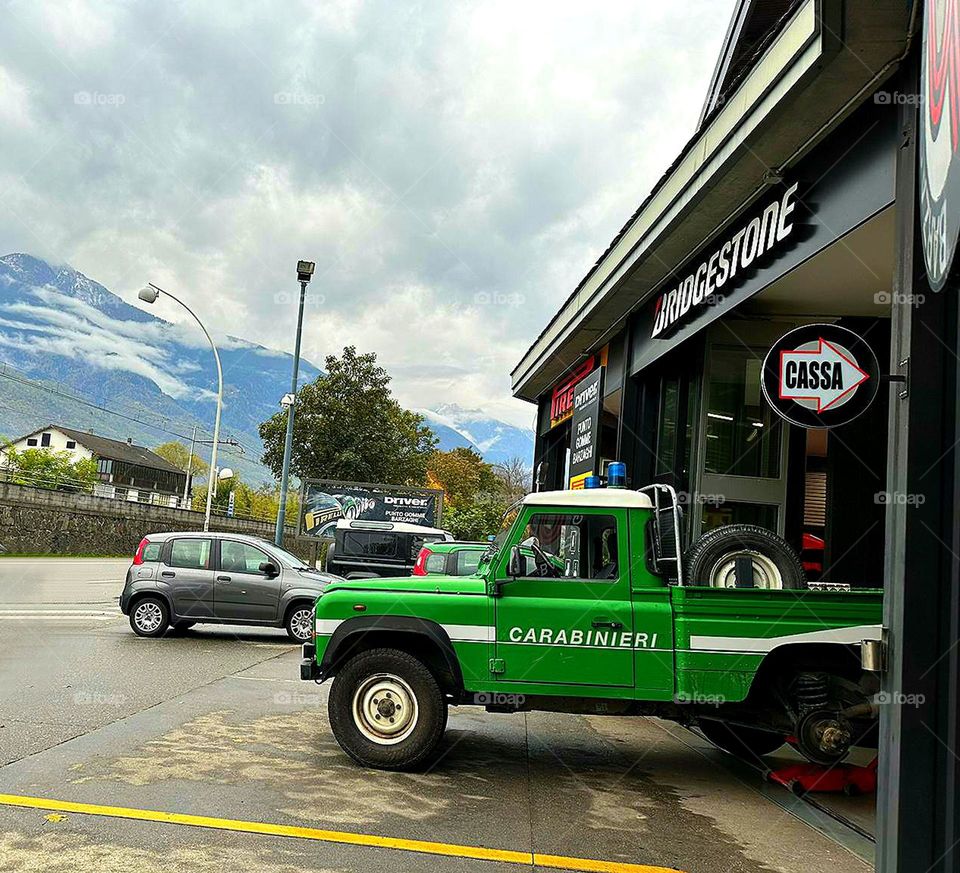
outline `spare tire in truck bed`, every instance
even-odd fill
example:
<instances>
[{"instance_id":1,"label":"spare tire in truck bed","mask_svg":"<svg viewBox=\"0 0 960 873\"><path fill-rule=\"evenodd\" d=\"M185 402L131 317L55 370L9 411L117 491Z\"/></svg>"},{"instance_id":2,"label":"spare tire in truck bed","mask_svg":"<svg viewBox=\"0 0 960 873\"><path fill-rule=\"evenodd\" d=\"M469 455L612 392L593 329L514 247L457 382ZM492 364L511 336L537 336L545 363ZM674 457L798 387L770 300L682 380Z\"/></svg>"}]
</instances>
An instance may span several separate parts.
<instances>
[{"instance_id":1,"label":"spare tire in truck bed","mask_svg":"<svg viewBox=\"0 0 960 873\"><path fill-rule=\"evenodd\" d=\"M693 586L718 587L751 587L763 589L800 589L808 586L800 558L784 539L771 531L753 525L735 524L714 528L703 535L687 550L684 560L685 584Z\"/></svg>"}]
</instances>

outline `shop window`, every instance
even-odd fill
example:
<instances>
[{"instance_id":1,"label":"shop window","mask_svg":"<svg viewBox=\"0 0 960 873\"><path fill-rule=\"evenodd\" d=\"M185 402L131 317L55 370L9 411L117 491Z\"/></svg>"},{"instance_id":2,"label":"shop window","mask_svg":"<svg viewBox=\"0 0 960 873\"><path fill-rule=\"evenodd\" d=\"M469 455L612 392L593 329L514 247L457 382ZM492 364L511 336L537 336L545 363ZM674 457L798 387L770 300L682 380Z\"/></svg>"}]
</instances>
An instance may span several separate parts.
<instances>
[{"instance_id":1,"label":"shop window","mask_svg":"<svg viewBox=\"0 0 960 873\"><path fill-rule=\"evenodd\" d=\"M704 470L708 473L749 477L774 478L779 477L780 459L781 425L763 399L760 384L761 359L747 349L713 349L709 370L709 404L705 420Z\"/></svg>"},{"instance_id":2,"label":"shop window","mask_svg":"<svg viewBox=\"0 0 960 873\"><path fill-rule=\"evenodd\" d=\"M778 531L779 506L731 501L724 501L716 504L705 504L702 516L702 528L704 532L716 527L732 524L746 524L755 525L773 531Z\"/></svg>"},{"instance_id":3,"label":"shop window","mask_svg":"<svg viewBox=\"0 0 960 873\"><path fill-rule=\"evenodd\" d=\"M656 475L665 475L675 472L675 460L677 444L677 429L679 413L679 381L675 379L666 379L662 382L658 421L659 425L656 454Z\"/></svg>"}]
</instances>

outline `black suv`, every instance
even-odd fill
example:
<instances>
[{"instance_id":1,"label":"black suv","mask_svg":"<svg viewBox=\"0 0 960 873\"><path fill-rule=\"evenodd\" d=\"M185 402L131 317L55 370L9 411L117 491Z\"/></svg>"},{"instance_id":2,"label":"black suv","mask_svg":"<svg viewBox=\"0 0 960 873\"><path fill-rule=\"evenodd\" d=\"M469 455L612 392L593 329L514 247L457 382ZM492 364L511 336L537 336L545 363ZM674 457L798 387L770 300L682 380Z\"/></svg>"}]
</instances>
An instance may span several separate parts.
<instances>
[{"instance_id":1,"label":"black suv","mask_svg":"<svg viewBox=\"0 0 960 873\"><path fill-rule=\"evenodd\" d=\"M326 572L351 579L400 576L410 575L422 547L427 543L453 540L453 536L447 531L405 523L383 522L341 519L337 524L334 541L328 548L325 565Z\"/></svg>"}]
</instances>

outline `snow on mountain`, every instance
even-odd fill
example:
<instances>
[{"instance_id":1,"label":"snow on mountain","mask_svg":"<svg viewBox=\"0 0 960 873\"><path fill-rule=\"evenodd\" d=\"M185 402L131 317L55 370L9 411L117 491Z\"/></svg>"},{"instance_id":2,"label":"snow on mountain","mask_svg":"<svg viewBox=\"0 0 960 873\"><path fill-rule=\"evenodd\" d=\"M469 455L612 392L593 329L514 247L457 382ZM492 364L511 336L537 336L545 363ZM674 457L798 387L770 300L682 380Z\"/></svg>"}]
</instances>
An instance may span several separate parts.
<instances>
[{"instance_id":1,"label":"snow on mountain","mask_svg":"<svg viewBox=\"0 0 960 873\"><path fill-rule=\"evenodd\" d=\"M131 438L150 447L180 435L188 440L194 426L208 439L216 398L216 370L207 342L193 324L172 324L122 300L108 289L67 265L54 265L26 254L16 253L0 258L0 366L8 364L7 377L0 379L0 435L15 436L50 423L61 423L120 439ZM216 336L224 372L223 430L247 448L244 454L226 450L227 461L251 482L267 481L272 476L259 462L262 450L256 426L278 409L277 401L289 388L292 356L229 336ZM301 382L313 381L320 371L309 362L301 361ZM8 377L24 376L48 384L47 390ZM120 415L111 415L96 407L108 408Z\"/></svg>"},{"instance_id":2,"label":"snow on mountain","mask_svg":"<svg viewBox=\"0 0 960 873\"><path fill-rule=\"evenodd\" d=\"M532 429L524 429L493 418L479 409L468 409L453 403L446 403L431 409L418 409L419 413L423 415L440 440L439 447L445 451L460 446L473 447L488 463L499 463L518 457L528 464L532 465L534 445L534 434Z\"/></svg>"}]
</instances>

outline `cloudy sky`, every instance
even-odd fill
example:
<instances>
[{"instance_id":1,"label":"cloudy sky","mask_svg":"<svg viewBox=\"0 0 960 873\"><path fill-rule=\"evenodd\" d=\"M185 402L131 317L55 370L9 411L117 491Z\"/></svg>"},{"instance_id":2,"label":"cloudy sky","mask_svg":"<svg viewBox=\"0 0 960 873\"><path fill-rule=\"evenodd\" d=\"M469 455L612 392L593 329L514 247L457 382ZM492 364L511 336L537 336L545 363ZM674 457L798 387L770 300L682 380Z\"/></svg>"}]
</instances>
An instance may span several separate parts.
<instances>
[{"instance_id":1,"label":"cloudy sky","mask_svg":"<svg viewBox=\"0 0 960 873\"><path fill-rule=\"evenodd\" d=\"M455 402L519 424L530 424L533 408L510 398L509 371L692 133L734 0L612 0L599 4L530 0L350 2L140 2L4 0L0 48L0 254L21 250L75 267L132 302L147 279L182 295L211 327L277 348L293 350L297 258L318 262L305 321L304 354L316 363L348 343L376 352L393 375L399 400L412 408ZM157 315L178 319L171 306Z\"/></svg>"}]
</instances>

